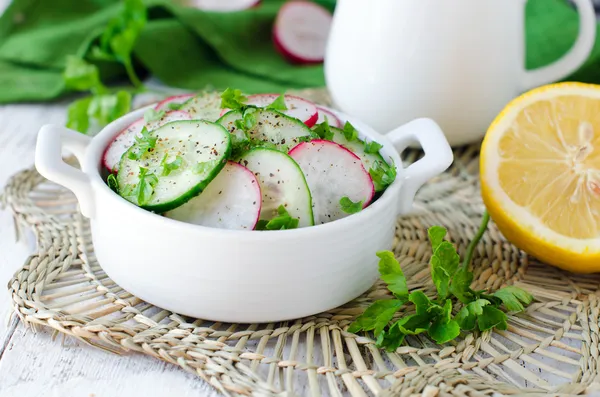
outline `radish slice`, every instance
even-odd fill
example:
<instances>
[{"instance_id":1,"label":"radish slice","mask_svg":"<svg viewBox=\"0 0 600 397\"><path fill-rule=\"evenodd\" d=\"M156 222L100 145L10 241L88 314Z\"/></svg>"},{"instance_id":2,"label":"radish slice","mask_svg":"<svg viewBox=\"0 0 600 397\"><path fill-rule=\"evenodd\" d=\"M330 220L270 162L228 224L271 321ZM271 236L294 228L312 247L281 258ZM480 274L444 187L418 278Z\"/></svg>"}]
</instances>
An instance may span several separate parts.
<instances>
[{"instance_id":1,"label":"radish slice","mask_svg":"<svg viewBox=\"0 0 600 397\"><path fill-rule=\"evenodd\" d=\"M208 185L202 193L181 206L164 214L166 217L181 221L214 228L245 230L253 230L258 221L261 208L261 191L257 180L253 173L243 166L237 163L229 161L222 170Z\"/></svg>"},{"instance_id":2,"label":"radish slice","mask_svg":"<svg viewBox=\"0 0 600 397\"><path fill-rule=\"evenodd\" d=\"M188 100L182 105L180 110L188 112L192 117L192 119L197 120L202 119L213 122L219 118L222 110L220 106L221 102L221 97L217 94L200 94L193 97Z\"/></svg>"},{"instance_id":3,"label":"radish slice","mask_svg":"<svg viewBox=\"0 0 600 397\"><path fill-rule=\"evenodd\" d=\"M195 94L184 94L182 95L172 96L167 98L160 102L155 106L155 110L159 111L160 110L164 110L169 111L170 109L168 105L171 103L179 105L182 104L187 101L191 98L195 96Z\"/></svg>"},{"instance_id":4,"label":"radish slice","mask_svg":"<svg viewBox=\"0 0 600 397\"><path fill-rule=\"evenodd\" d=\"M150 122L147 126L144 119L137 120L116 136L107 148L104 154L103 159L104 166L110 171L114 173L118 172L118 165L123 154L134 144L136 136L140 136L145 125L150 132L172 121L185 120L191 120L192 118L187 112L181 111L172 111L165 114L161 119Z\"/></svg>"},{"instance_id":5,"label":"radish slice","mask_svg":"<svg viewBox=\"0 0 600 397\"><path fill-rule=\"evenodd\" d=\"M206 11L227 12L238 11L258 6L260 4L260 0L189 0L187 4L190 6L201 9Z\"/></svg>"},{"instance_id":6,"label":"radish slice","mask_svg":"<svg viewBox=\"0 0 600 397\"><path fill-rule=\"evenodd\" d=\"M319 124L323 122L327 119L329 125L333 127L340 128L342 128L342 123L338 117L334 114L328 110L325 109L318 106L317 105L318 115L318 119L315 124Z\"/></svg>"},{"instance_id":7,"label":"radish slice","mask_svg":"<svg viewBox=\"0 0 600 397\"><path fill-rule=\"evenodd\" d=\"M287 59L292 62L299 63L318 63L323 61L325 52L326 43L329 33L332 21L332 16L327 9L315 3L307 1L290 1L281 7L276 19L273 32L273 39L276 49Z\"/></svg>"},{"instance_id":8,"label":"radish slice","mask_svg":"<svg viewBox=\"0 0 600 397\"><path fill-rule=\"evenodd\" d=\"M369 204L375 193L372 179L363 166L360 158L350 151L336 143L324 140L313 140L313 141L301 143L292 149L289 154L298 164L304 173L312 195L313 203L313 211L315 224L322 224L349 216L341 209L340 201L344 196L355 202L363 201L363 209Z\"/></svg>"},{"instance_id":9,"label":"radish slice","mask_svg":"<svg viewBox=\"0 0 600 397\"><path fill-rule=\"evenodd\" d=\"M316 106L311 102L302 98L290 95L285 95L284 98L287 109L281 112L291 117L296 118L305 123L308 127L312 127L317 122L318 116L318 111ZM249 96L248 99L247 104L259 107L266 107L269 105L281 95L278 94L258 94Z\"/></svg>"}]
</instances>

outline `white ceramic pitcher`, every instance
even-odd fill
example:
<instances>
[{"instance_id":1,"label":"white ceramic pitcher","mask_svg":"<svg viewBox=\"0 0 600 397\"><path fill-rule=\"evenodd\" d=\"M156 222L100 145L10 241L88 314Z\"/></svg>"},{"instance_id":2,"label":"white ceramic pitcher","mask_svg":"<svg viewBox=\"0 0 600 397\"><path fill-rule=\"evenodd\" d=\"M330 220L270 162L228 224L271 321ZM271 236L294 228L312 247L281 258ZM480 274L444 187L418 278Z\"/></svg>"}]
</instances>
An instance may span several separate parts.
<instances>
[{"instance_id":1,"label":"white ceramic pitcher","mask_svg":"<svg viewBox=\"0 0 600 397\"><path fill-rule=\"evenodd\" d=\"M375 0L368 2L356 0L338 0L326 53L325 66L326 82L336 105L346 113L361 119L380 132L391 131L397 126L419 117L430 117L438 122L452 146L474 141L482 137L493 118L516 95L530 88L564 78L577 69L587 58L594 43L596 32L596 18L591 0L573 0L580 15L580 34L572 49L562 58L554 63L536 70L525 71L524 19L526 0Z\"/></svg>"}]
</instances>

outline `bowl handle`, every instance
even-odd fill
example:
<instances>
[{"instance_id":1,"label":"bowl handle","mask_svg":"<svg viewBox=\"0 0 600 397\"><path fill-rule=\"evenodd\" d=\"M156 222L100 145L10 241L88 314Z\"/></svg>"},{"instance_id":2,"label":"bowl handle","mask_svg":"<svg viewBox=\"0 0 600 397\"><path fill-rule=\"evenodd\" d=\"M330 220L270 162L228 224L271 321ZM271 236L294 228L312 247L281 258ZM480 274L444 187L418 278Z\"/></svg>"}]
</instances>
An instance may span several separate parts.
<instances>
[{"instance_id":1,"label":"bowl handle","mask_svg":"<svg viewBox=\"0 0 600 397\"><path fill-rule=\"evenodd\" d=\"M399 196L398 209L398 214L405 214L411 211L415 195L419 188L430 179L446 170L453 161L453 154L444 134L436 122L430 119L422 118L412 121L391 131L387 136L393 144L396 150L401 153L412 143L418 143L425 152L425 156L409 166L398 176L404 179Z\"/></svg>"},{"instance_id":2,"label":"bowl handle","mask_svg":"<svg viewBox=\"0 0 600 397\"><path fill-rule=\"evenodd\" d=\"M49 180L61 185L72 191L78 199L81 213L90 219L94 213L94 202L92 189L89 177L82 171L64 162L62 158L62 150L65 149L73 153L78 160L80 164L82 164L86 148L91 140L90 137L78 132L56 125L44 125L38 133L35 156L35 164L36 168L40 174Z\"/></svg>"}]
</instances>

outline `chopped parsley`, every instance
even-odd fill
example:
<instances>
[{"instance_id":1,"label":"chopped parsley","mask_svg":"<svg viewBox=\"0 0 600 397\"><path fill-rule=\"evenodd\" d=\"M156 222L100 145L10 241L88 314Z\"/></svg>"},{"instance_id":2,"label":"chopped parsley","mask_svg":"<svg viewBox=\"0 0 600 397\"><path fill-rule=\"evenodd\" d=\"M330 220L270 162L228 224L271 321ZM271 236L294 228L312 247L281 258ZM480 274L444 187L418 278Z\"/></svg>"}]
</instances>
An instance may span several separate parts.
<instances>
[{"instance_id":1,"label":"chopped parsley","mask_svg":"<svg viewBox=\"0 0 600 397\"><path fill-rule=\"evenodd\" d=\"M165 153L165 157L164 155L162 162L161 160L162 171L161 176L166 176L170 175L171 172L176 170L180 168L183 162L183 158L181 156L177 155L175 159L171 162L167 162L168 157L168 153Z\"/></svg>"},{"instance_id":2,"label":"chopped parsley","mask_svg":"<svg viewBox=\"0 0 600 397\"><path fill-rule=\"evenodd\" d=\"M215 167L218 163L218 160L211 160L213 161L201 162L196 164L193 168L193 172L198 175L200 175L208 173L215 168Z\"/></svg>"},{"instance_id":3,"label":"chopped parsley","mask_svg":"<svg viewBox=\"0 0 600 397\"><path fill-rule=\"evenodd\" d=\"M369 173L376 187L380 190L390 185L395 181L397 174L396 168L394 164L390 166L382 161L376 161L370 169Z\"/></svg>"},{"instance_id":4,"label":"chopped parsley","mask_svg":"<svg viewBox=\"0 0 600 397\"><path fill-rule=\"evenodd\" d=\"M138 183L133 186L127 185L122 189L121 193L124 197L140 206L146 205L154 192L154 188L158 182L158 178L153 173L148 173L148 169L143 167L139 167L139 178Z\"/></svg>"},{"instance_id":5,"label":"chopped parsley","mask_svg":"<svg viewBox=\"0 0 600 397\"><path fill-rule=\"evenodd\" d=\"M162 110L158 111L152 108L149 108L144 114L144 120L147 124L148 123L159 120L165 116L165 110Z\"/></svg>"},{"instance_id":6,"label":"chopped parsley","mask_svg":"<svg viewBox=\"0 0 600 397\"><path fill-rule=\"evenodd\" d=\"M285 104L285 99L284 95L280 95L270 104L265 108L273 110L282 111L288 110L286 103Z\"/></svg>"},{"instance_id":7,"label":"chopped parsley","mask_svg":"<svg viewBox=\"0 0 600 397\"><path fill-rule=\"evenodd\" d=\"M360 212L363 208L363 205L364 201L353 202L352 200L345 196L341 198L339 203L342 210L344 212L348 214L352 214Z\"/></svg>"},{"instance_id":8,"label":"chopped parsley","mask_svg":"<svg viewBox=\"0 0 600 397\"><path fill-rule=\"evenodd\" d=\"M357 140L358 138L358 132L356 129L350 122L346 121L342 131L347 141L351 142Z\"/></svg>"},{"instance_id":9,"label":"chopped parsley","mask_svg":"<svg viewBox=\"0 0 600 397\"><path fill-rule=\"evenodd\" d=\"M118 193L119 189L118 185L118 181L115 175L111 173L111 174L108 175L107 180L107 184L110 189L117 193Z\"/></svg>"},{"instance_id":10,"label":"chopped parsley","mask_svg":"<svg viewBox=\"0 0 600 397\"><path fill-rule=\"evenodd\" d=\"M221 94L221 108L227 109L238 110L242 110L246 108L247 97L242 94L241 90L228 88Z\"/></svg>"},{"instance_id":11,"label":"chopped parsley","mask_svg":"<svg viewBox=\"0 0 600 397\"><path fill-rule=\"evenodd\" d=\"M297 228L299 223L299 219L291 217L291 216L283 205L278 206L278 215L270 220L259 220L256 226L255 230L282 230L293 229Z\"/></svg>"},{"instance_id":12,"label":"chopped parsley","mask_svg":"<svg viewBox=\"0 0 600 397\"><path fill-rule=\"evenodd\" d=\"M379 152L379 150L384 146L380 144L377 142L373 141L371 142L365 142L365 147L364 149L365 153L370 154L375 154Z\"/></svg>"},{"instance_id":13,"label":"chopped parsley","mask_svg":"<svg viewBox=\"0 0 600 397\"><path fill-rule=\"evenodd\" d=\"M175 110L175 111L179 110L183 108L184 103L181 103L171 102L166 105L167 109L171 110Z\"/></svg>"},{"instance_id":14,"label":"chopped parsley","mask_svg":"<svg viewBox=\"0 0 600 397\"><path fill-rule=\"evenodd\" d=\"M140 133L141 136L135 136L135 144L130 150L128 154L128 158L132 160L138 160L142 158L142 156L150 150L155 148L158 137L152 136L145 126Z\"/></svg>"},{"instance_id":15,"label":"chopped parsley","mask_svg":"<svg viewBox=\"0 0 600 397\"><path fill-rule=\"evenodd\" d=\"M334 137L334 133L331 128L327 120L327 119L321 123L316 125L313 129L314 133L321 139L331 141L333 141Z\"/></svg>"}]
</instances>

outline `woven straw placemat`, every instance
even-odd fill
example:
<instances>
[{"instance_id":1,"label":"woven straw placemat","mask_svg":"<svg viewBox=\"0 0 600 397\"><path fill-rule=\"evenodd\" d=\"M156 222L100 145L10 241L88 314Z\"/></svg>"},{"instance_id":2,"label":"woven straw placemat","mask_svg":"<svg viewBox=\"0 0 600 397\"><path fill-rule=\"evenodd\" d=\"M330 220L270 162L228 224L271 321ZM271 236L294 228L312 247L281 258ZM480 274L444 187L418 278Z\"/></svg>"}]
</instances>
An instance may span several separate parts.
<instances>
[{"instance_id":1,"label":"woven straw placemat","mask_svg":"<svg viewBox=\"0 0 600 397\"><path fill-rule=\"evenodd\" d=\"M370 336L346 333L347 325L374 300L389 296L386 288L379 283L359 298L339 308L307 318L273 324L227 324L189 318L155 307L124 291L105 274L94 256L88 221L78 212L76 200L70 192L45 180L33 169L16 174L7 185L1 201L14 213L17 229L30 228L37 238L37 250L8 284L17 315L27 324L47 326L97 347L113 352L137 351L167 361L201 377L225 395L264 396L280 395L339 396L451 395L470 396L502 394L566 395L583 394L596 388L600 380L598 365L600 276L570 274L536 262L506 241L491 223L474 257L475 289L496 289L506 284L515 284L530 291L537 299L524 313L510 316L507 331L462 334L458 340L441 347L421 335L408 337L405 344L392 354L378 350ZM480 198L478 180L478 144L455 150L455 162L449 171L432 181L419 191L413 214L398 220L394 251L409 281L409 288L434 293L428 267L430 248L426 228L436 224L448 227L451 240L462 253L478 228L484 207ZM306 91L303 96L327 105L327 95L321 91ZM413 161L419 153L407 152L406 161Z\"/></svg>"}]
</instances>

